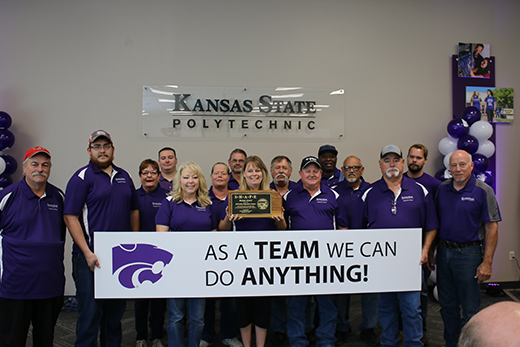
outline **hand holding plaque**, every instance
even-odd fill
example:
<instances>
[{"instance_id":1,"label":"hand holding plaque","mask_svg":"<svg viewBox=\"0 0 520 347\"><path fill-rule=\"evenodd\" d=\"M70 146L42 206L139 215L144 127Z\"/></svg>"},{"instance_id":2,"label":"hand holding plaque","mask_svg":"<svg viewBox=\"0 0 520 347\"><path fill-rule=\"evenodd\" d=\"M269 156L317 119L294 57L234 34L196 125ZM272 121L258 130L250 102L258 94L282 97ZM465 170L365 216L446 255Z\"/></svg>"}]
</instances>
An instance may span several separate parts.
<instances>
[{"instance_id":1,"label":"hand holding plaque","mask_svg":"<svg viewBox=\"0 0 520 347\"><path fill-rule=\"evenodd\" d=\"M232 215L237 215L246 218L266 218L278 216L283 217L282 199L278 192L269 190L239 190L237 191L229 191L228 196L228 218Z\"/></svg>"}]
</instances>

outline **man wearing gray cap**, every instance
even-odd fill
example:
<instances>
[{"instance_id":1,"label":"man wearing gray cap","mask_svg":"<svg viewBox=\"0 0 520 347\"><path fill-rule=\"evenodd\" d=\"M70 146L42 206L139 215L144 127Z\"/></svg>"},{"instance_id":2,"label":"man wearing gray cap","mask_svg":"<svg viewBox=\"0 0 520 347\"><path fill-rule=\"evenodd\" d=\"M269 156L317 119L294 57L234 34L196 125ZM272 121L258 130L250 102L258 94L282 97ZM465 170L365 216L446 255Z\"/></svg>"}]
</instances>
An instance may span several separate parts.
<instances>
[{"instance_id":1,"label":"man wearing gray cap","mask_svg":"<svg viewBox=\"0 0 520 347\"><path fill-rule=\"evenodd\" d=\"M405 228L422 228L423 242L421 259L418 259L417 266L428 263L429 250L437 232L438 224L434 203L431 195L425 187L407 177L403 177L404 161L401 149L394 145L387 145L381 151L379 164L383 177L366 190L362 197L364 204L363 226L368 229ZM398 315L400 310L402 314L404 341L404 346L422 346L422 320L420 308L420 291L408 291L406 292L396 292L380 293L377 305L380 323L383 329L381 336L381 342L383 346L399 346L398 329ZM399 281L399 277L395 277L395 281Z\"/></svg>"}]
</instances>

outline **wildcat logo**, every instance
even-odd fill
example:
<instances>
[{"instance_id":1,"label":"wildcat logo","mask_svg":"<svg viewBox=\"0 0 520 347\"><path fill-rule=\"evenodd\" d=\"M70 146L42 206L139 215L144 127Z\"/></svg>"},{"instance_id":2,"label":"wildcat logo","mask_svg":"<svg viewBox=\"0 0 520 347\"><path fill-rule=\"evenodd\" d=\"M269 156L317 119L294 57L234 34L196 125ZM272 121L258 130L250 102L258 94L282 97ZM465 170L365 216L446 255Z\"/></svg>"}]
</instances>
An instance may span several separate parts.
<instances>
[{"instance_id":1,"label":"wildcat logo","mask_svg":"<svg viewBox=\"0 0 520 347\"><path fill-rule=\"evenodd\" d=\"M150 281L153 285L163 277L162 272L167 264L169 264L173 257L173 254L154 245L148 244L122 244L112 248L113 270L112 275L116 274L120 283L126 288L132 289L136 288L146 281Z\"/></svg>"}]
</instances>

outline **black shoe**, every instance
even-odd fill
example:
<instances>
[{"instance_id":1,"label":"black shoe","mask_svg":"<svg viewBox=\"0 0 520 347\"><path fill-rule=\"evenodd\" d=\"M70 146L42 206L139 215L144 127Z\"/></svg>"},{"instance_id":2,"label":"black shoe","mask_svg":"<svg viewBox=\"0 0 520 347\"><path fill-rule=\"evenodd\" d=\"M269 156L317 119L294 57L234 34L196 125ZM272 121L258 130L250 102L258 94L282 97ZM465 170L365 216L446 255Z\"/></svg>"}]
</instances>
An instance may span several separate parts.
<instances>
[{"instance_id":1,"label":"black shoe","mask_svg":"<svg viewBox=\"0 0 520 347\"><path fill-rule=\"evenodd\" d=\"M271 339L271 344L275 346L282 345L285 339L285 335L283 332L275 331Z\"/></svg>"},{"instance_id":2,"label":"black shoe","mask_svg":"<svg viewBox=\"0 0 520 347\"><path fill-rule=\"evenodd\" d=\"M340 345L346 342L352 331L350 327L348 330L349 331L336 331L335 335L336 339L336 345Z\"/></svg>"},{"instance_id":3,"label":"black shoe","mask_svg":"<svg viewBox=\"0 0 520 347\"><path fill-rule=\"evenodd\" d=\"M374 329L367 329L363 331L360 334L361 339L366 342L369 346L380 346L380 340L376 333L375 334Z\"/></svg>"}]
</instances>

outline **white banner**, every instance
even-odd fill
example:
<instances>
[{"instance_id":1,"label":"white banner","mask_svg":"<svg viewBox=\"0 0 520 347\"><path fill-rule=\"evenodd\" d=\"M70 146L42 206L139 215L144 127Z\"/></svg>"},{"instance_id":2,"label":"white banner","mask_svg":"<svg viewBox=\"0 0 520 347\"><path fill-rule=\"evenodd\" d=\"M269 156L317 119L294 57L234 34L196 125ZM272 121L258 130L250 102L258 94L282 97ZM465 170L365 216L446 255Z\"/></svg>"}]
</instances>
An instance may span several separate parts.
<instances>
[{"instance_id":1,"label":"white banner","mask_svg":"<svg viewBox=\"0 0 520 347\"><path fill-rule=\"evenodd\" d=\"M160 298L183 297L226 297L379 292L421 290L421 269L420 264L422 231L418 229L368 229L360 230L229 232L95 232L95 252L102 267L95 270L95 298Z\"/></svg>"}]
</instances>

